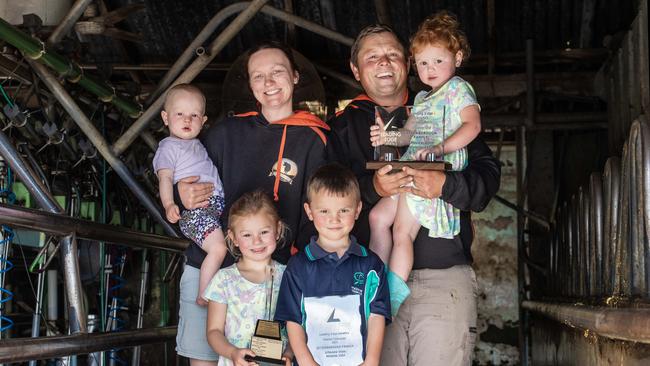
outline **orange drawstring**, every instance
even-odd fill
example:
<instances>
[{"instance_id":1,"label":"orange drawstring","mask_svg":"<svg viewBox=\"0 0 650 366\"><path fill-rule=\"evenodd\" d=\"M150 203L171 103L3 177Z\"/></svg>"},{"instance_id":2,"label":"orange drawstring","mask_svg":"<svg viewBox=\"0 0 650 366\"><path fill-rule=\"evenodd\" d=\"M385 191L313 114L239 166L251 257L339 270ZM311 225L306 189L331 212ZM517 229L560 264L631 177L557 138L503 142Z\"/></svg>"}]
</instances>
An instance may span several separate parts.
<instances>
[{"instance_id":1,"label":"orange drawstring","mask_svg":"<svg viewBox=\"0 0 650 366\"><path fill-rule=\"evenodd\" d=\"M285 124L284 127L279 150L276 171L276 175L274 183L274 191L273 189L274 197L274 201L279 201L279 197L278 193L279 189L281 170L282 166L283 154L285 145L287 129L288 125Z\"/></svg>"}]
</instances>

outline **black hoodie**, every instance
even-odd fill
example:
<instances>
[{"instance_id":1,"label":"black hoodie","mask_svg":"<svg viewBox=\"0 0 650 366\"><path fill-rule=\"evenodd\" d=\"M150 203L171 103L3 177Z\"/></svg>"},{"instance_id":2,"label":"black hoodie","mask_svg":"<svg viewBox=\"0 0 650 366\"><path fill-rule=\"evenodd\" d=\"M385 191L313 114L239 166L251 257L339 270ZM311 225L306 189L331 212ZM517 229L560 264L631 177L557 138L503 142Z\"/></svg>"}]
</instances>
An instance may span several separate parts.
<instances>
[{"instance_id":1,"label":"black hoodie","mask_svg":"<svg viewBox=\"0 0 650 366\"><path fill-rule=\"evenodd\" d=\"M444 269L455 265L472 263L471 248L473 237L473 230L471 222L471 211L478 212L483 210L498 190L500 182L500 166L483 140L479 137L467 146L468 156L468 165L463 171L446 173L446 179L440 198L461 210L461 233L452 239L430 238L427 229L421 229L414 243L414 262L413 269ZM370 234L368 215L370 210L380 198L373 185L374 171L365 170L365 162L373 159L373 149L370 144L369 127L374 124L376 103L366 96L362 95L356 98L340 113L329 121L331 132L330 144L338 160L343 164L351 168L359 180L363 205L362 212L352 232L361 244L368 245ZM409 98L406 104L410 105L413 101Z\"/></svg>"},{"instance_id":2,"label":"black hoodie","mask_svg":"<svg viewBox=\"0 0 650 366\"><path fill-rule=\"evenodd\" d=\"M264 190L272 197L276 197L276 203L280 216L290 229L285 246L275 251L274 258L282 263L286 263L290 255L290 245L296 241L304 246L315 232L313 225L306 217L303 206L306 182L312 173L325 162L326 137L322 130L329 130L328 126L317 117L307 112L297 111L293 116L285 120L269 123L260 112L251 112L228 118L210 127L202 137L202 141L211 159L218 169L225 193L225 207L222 219L224 234L227 227L229 209L234 201L244 193L260 188ZM192 242L185 253L190 265L199 268L205 256L205 252ZM222 267L232 264L233 259L229 254L224 261ZM276 174L280 158L280 175Z\"/></svg>"}]
</instances>

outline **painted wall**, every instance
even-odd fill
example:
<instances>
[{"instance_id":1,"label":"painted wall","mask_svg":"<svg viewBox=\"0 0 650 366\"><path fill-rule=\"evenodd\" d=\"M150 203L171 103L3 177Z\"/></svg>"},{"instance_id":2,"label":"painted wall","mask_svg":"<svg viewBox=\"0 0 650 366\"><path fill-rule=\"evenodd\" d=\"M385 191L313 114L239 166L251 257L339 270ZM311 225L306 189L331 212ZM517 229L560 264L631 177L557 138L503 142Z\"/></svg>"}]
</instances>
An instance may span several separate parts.
<instances>
[{"instance_id":1,"label":"painted wall","mask_svg":"<svg viewBox=\"0 0 650 366\"><path fill-rule=\"evenodd\" d=\"M478 311L478 325L479 339L475 353L475 364L484 365L511 365L518 364L519 356L517 345L518 310L517 305L517 254L516 231L516 215L515 211L493 200L483 212L473 215L475 234L472 250L479 288ZM503 146L500 158L502 165L501 185L499 195L512 202L516 202L516 155L514 146ZM494 145L491 150L496 151Z\"/></svg>"}]
</instances>

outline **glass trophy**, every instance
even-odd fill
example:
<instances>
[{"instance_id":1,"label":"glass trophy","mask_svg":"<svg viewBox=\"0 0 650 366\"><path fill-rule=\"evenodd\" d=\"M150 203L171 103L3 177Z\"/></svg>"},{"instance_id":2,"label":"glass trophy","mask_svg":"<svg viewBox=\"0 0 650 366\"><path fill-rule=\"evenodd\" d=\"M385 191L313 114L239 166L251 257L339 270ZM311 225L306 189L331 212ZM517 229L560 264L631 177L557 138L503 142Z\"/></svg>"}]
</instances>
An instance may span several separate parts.
<instances>
[{"instance_id":1,"label":"glass trophy","mask_svg":"<svg viewBox=\"0 0 650 366\"><path fill-rule=\"evenodd\" d=\"M432 148L444 141L445 107L440 116L435 116L429 108L415 109L410 106L395 106L391 107L375 106L375 123L379 128L382 144L374 147L373 160L366 163L366 168L373 170L380 169L384 166L389 164L393 167L393 171L397 171L406 166L416 169L431 170L446 170L451 168L450 164L445 162L442 156L435 156L432 152L420 157L413 156L416 148L407 149L410 145L417 146L417 150ZM408 152L407 159L401 160L403 152ZM441 128L435 128L436 123L431 123L437 119ZM408 124L408 128L404 128Z\"/></svg>"},{"instance_id":2,"label":"glass trophy","mask_svg":"<svg viewBox=\"0 0 650 366\"><path fill-rule=\"evenodd\" d=\"M281 330L280 323L272 320L273 293L274 271L274 267L269 267L269 278L265 283L266 296L265 297L265 319L261 319L257 320L255 330L251 340L251 344L250 349L255 353L255 357L246 356L245 360L255 362L260 366L283 365L286 363L282 360L283 348L283 342L281 336Z\"/></svg>"}]
</instances>

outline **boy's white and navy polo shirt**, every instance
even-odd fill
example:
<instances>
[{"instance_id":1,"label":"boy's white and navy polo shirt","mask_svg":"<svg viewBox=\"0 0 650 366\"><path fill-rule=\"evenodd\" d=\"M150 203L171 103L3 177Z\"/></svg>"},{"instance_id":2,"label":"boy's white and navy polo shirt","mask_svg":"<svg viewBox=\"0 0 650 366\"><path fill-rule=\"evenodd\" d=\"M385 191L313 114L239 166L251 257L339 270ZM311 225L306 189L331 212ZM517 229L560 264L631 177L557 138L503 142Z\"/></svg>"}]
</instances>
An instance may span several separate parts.
<instances>
[{"instance_id":1,"label":"boy's white and navy polo shirt","mask_svg":"<svg viewBox=\"0 0 650 366\"><path fill-rule=\"evenodd\" d=\"M282 322L291 321L305 326L304 298L310 297L339 296L358 294L360 298L361 331L364 345L364 358L367 332L367 320L371 313L384 316L388 325L391 318L390 302L385 265L377 255L359 244L354 236L350 236L350 246L340 259L336 253L327 252L316 243L316 237L312 237L310 243L299 253L290 258L283 277L275 314L275 320Z\"/></svg>"}]
</instances>

